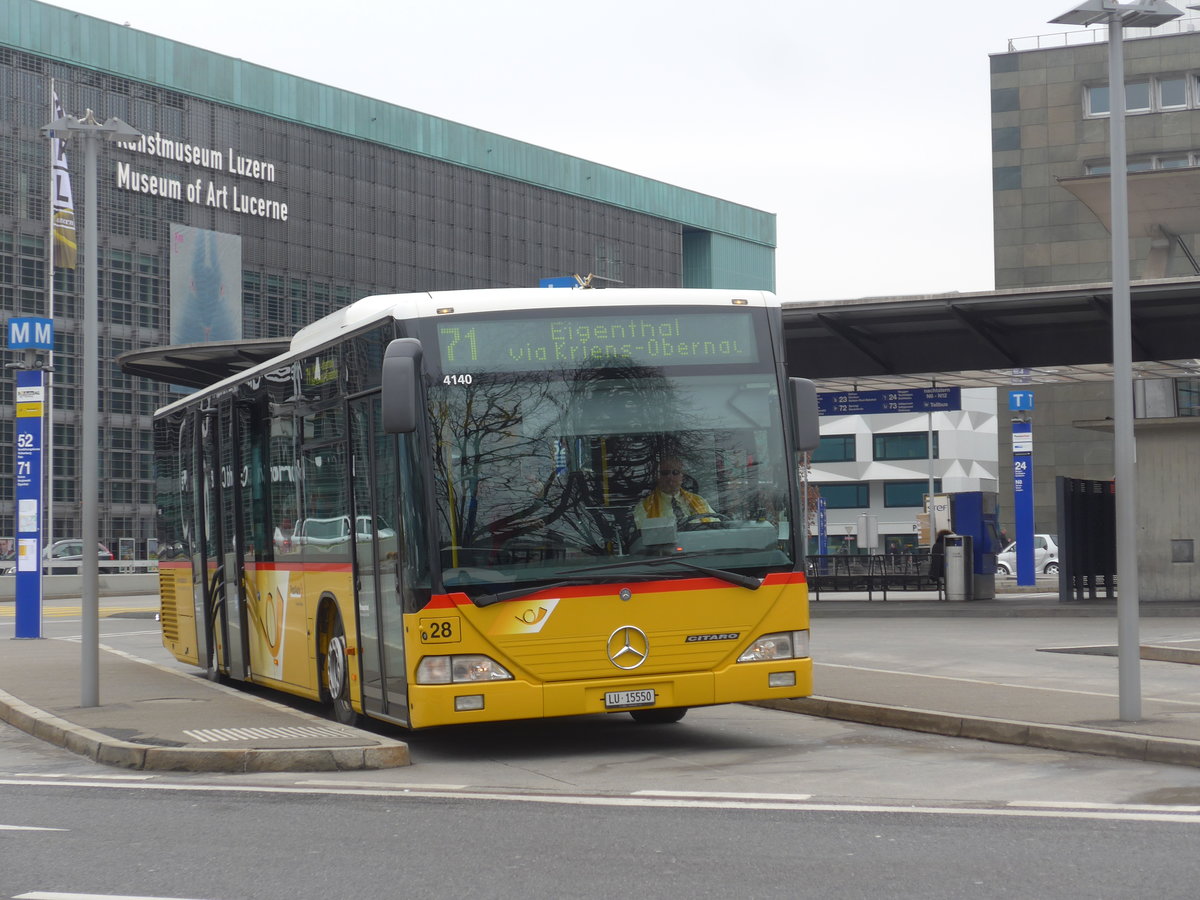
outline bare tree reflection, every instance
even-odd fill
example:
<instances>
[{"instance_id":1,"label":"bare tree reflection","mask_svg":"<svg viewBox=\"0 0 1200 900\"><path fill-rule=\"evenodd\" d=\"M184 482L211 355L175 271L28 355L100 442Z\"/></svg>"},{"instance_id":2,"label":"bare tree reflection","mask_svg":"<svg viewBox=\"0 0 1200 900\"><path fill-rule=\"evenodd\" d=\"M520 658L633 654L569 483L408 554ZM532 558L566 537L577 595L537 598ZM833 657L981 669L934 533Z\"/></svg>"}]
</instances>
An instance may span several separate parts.
<instances>
[{"instance_id":1,"label":"bare tree reflection","mask_svg":"<svg viewBox=\"0 0 1200 900\"><path fill-rule=\"evenodd\" d=\"M444 565L455 567L495 567L568 557L623 555L634 539L633 508L654 484L658 465L666 458L681 458L703 484L684 484L690 490L701 489L738 516L762 518L763 510L779 506L778 498L760 497L756 460L764 454L754 441L764 425L739 409L748 402L743 389L726 381L669 378L660 367L640 365L626 359L605 359L551 373L525 376L477 376L471 384L435 385L431 402L438 443L435 464Z\"/></svg>"}]
</instances>

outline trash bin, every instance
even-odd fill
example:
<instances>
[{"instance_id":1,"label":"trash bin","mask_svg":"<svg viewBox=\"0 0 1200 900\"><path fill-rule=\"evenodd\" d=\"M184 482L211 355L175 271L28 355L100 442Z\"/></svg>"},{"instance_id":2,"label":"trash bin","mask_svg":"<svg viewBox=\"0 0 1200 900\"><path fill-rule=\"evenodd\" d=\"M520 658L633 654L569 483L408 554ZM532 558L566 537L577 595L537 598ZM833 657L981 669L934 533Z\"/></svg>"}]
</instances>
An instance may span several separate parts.
<instances>
[{"instance_id":1,"label":"trash bin","mask_svg":"<svg viewBox=\"0 0 1200 900\"><path fill-rule=\"evenodd\" d=\"M971 536L950 534L944 537L944 563L945 593L947 601L967 601L973 599L973 549Z\"/></svg>"}]
</instances>

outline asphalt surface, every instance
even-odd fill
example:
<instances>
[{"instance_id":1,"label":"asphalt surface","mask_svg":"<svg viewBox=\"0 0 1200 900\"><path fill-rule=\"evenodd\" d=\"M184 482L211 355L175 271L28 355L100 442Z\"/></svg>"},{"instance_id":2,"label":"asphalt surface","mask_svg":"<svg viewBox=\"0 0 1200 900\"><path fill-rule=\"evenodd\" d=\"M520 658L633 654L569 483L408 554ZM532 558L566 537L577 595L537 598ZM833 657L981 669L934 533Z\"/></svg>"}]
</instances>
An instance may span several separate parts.
<instances>
[{"instance_id":1,"label":"asphalt surface","mask_svg":"<svg viewBox=\"0 0 1200 900\"><path fill-rule=\"evenodd\" d=\"M1140 721L1118 720L1115 645L1095 637L1115 630L1115 602L1060 603L1051 593L1001 585L996 599L948 603L925 591L877 594L824 592L812 605L815 671L814 696L758 704L798 713L967 738L1200 767L1200 602L1142 603L1143 630L1169 637L1142 641L1141 656L1155 671L1141 697ZM42 739L105 764L134 769L205 772L326 771L398 767L411 764L407 744L377 733L346 727L251 693L103 646L100 655L101 706L81 707L80 644L70 639L13 639L11 604L0 605L0 719ZM1056 635L1077 634L1070 622L1028 630L1031 620L1093 620L1086 639L1048 647ZM895 639L908 633L921 639Z\"/></svg>"}]
</instances>

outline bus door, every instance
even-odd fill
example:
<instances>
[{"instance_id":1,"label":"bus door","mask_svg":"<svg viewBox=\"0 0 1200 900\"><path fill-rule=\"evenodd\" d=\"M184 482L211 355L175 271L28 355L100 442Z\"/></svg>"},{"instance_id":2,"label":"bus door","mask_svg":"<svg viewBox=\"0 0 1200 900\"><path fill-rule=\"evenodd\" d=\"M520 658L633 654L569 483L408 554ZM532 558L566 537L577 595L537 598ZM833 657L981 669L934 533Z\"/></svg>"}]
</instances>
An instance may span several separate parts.
<instances>
[{"instance_id":1,"label":"bus door","mask_svg":"<svg viewBox=\"0 0 1200 900\"><path fill-rule=\"evenodd\" d=\"M380 423L380 401L378 393L350 401L350 443L356 563L355 591L358 614L364 710L407 722L407 697L403 645L403 621L401 604L400 569L402 523L397 520L397 476L395 436L383 433Z\"/></svg>"},{"instance_id":2,"label":"bus door","mask_svg":"<svg viewBox=\"0 0 1200 900\"><path fill-rule=\"evenodd\" d=\"M202 468L198 545L204 548L203 570L206 574L205 629L212 628L210 646L217 645L222 651L209 651L215 669L237 680L247 680L249 673L248 630L246 599L242 594L244 582L238 524L240 475L243 470L239 454L240 438L232 399L226 398L202 413L200 441Z\"/></svg>"}]
</instances>

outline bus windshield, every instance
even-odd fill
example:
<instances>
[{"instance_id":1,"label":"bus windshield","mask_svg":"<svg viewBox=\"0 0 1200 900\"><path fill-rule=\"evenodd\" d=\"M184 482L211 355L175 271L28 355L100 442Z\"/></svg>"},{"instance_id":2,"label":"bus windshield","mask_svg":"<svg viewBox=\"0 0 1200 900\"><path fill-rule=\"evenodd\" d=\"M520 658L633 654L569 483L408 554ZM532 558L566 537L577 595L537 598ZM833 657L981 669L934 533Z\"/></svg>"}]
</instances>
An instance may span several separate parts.
<instances>
[{"instance_id":1,"label":"bus windshield","mask_svg":"<svg viewBox=\"0 0 1200 900\"><path fill-rule=\"evenodd\" d=\"M756 374L747 366L650 366L627 360L606 359L580 365L520 373L497 371L435 378L429 398L434 431L436 512L444 587L476 599L562 581L658 579L696 577L696 567L756 577L793 566L795 553L787 521L788 475L777 383L772 367Z\"/></svg>"}]
</instances>

